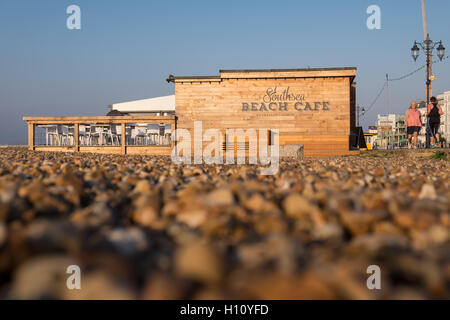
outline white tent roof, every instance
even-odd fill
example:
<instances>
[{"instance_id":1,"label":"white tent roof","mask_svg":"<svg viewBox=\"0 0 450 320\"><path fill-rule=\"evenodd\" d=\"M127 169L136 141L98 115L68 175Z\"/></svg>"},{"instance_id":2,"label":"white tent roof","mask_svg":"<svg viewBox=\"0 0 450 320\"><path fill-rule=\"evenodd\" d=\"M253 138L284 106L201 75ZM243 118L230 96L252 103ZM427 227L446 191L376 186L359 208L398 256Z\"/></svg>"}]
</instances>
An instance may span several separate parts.
<instances>
[{"instance_id":1,"label":"white tent roof","mask_svg":"<svg viewBox=\"0 0 450 320\"><path fill-rule=\"evenodd\" d=\"M138 100L113 104L109 106L113 110L117 110L121 112L146 112L171 111L175 111L175 95L168 95L170 96L165 96L147 99Z\"/></svg>"}]
</instances>

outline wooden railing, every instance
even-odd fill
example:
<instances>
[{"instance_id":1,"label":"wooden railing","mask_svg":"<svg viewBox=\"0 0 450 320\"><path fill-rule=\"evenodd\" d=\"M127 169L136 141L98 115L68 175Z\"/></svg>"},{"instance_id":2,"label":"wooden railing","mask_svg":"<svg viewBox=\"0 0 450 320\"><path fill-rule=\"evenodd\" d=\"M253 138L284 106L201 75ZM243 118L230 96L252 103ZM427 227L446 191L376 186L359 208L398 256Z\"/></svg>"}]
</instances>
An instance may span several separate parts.
<instances>
[{"instance_id":1,"label":"wooden railing","mask_svg":"<svg viewBox=\"0 0 450 320\"><path fill-rule=\"evenodd\" d=\"M160 124L169 125L172 133L176 128L176 116L86 116L82 117L22 117L28 123L28 150L43 151L78 152L99 153L126 154L165 155L170 155L175 139L169 135L162 135L165 143L153 143L155 139L148 143L130 143L127 134L129 127L138 124ZM113 126L120 128L116 134L119 138L115 140L111 138L111 143L98 143L94 144L86 143L80 144L80 126L104 127ZM70 128L69 133L65 134L66 139L70 137L71 143L68 143L69 139L64 140L66 143L48 143L48 138L46 135L46 143L42 145L36 144L36 129L40 127L47 127L53 125L57 127L65 126L66 128ZM153 133L147 138L158 136L158 134ZM146 141L146 134L143 141Z\"/></svg>"}]
</instances>

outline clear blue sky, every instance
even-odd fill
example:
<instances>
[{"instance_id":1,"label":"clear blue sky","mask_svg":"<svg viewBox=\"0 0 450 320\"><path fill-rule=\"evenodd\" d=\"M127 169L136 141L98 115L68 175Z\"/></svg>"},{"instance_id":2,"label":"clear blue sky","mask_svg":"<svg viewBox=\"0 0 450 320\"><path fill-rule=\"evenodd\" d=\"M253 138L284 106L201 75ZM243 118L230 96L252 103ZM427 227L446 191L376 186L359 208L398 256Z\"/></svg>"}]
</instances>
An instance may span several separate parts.
<instances>
[{"instance_id":1,"label":"clear blue sky","mask_svg":"<svg viewBox=\"0 0 450 320\"><path fill-rule=\"evenodd\" d=\"M43 1L1 0L0 7L0 144L26 144L26 128L21 116L92 115L103 115L108 111L106 106L111 103L158 96L173 93L173 86L165 82L167 75L217 75L219 69L251 68L287 68L357 66L357 103L367 107L382 86L387 72L393 77L404 75L425 63L423 53L416 64L409 55L413 41L423 39L420 0L350 0L280 1L246 0L208 1L94 0L47 0ZM410 100L424 98L424 72L420 72L405 80L392 84L390 90L391 111L403 113ZM443 40L450 54L450 0L428 0L427 5L430 36L434 40ZM434 93L450 90L450 59L434 66L437 79L434 83ZM366 8L372 4L380 5L382 15L382 30L369 31L366 26ZM82 30L68 30L66 26L66 8L72 4L80 5L82 15ZM377 114L387 111L384 95L362 121L365 126L374 123Z\"/></svg>"}]
</instances>

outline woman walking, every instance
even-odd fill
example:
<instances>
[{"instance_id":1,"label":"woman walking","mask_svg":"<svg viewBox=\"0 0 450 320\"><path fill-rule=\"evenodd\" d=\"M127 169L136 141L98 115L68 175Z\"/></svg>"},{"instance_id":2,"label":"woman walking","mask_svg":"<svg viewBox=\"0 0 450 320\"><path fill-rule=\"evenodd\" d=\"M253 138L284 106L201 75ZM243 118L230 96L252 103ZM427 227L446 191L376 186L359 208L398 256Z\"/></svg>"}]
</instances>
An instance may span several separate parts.
<instances>
[{"instance_id":1,"label":"woman walking","mask_svg":"<svg viewBox=\"0 0 450 320\"><path fill-rule=\"evenodd\" d=\"M408 143L408 148L412 148L417 149L417 145L418 135L421 129L422 125L423 125L421 121L420 112L417 108L417 103L413 101L411 104L411 107L407 110L406 115L406 122L408 139L409 145ZM412 141L413 139L413 143L412 145Z\"/></svg>"},{"instance_id":2,"label":"woman walking","mask_svg":"<svg viewBox=\"0 0 450 320\"><path fill-rule=\"evenodd\" d=\"M431 137L431 146L432 148L436 148L438 146L439 142L439 134L440 120L440 116L444 114L443 113L442 108L437 104L437 100L434 96L430 98L431 103L428 106L427 112L427 116L429 120L429 124Z\"/></svg>"}]
</instances>

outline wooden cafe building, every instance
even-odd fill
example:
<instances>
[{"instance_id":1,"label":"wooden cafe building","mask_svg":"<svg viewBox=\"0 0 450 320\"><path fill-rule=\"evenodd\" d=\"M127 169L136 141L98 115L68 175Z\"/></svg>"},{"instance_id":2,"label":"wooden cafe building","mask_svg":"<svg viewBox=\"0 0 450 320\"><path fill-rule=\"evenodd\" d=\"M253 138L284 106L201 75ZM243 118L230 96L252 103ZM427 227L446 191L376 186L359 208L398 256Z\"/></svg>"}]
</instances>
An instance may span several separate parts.
<instances>
[{"instance_id":1,"label":"wooden cafe building","mask_svg":"<svg viewBox=\"0 0 450 320\"><path fill-rule=\"evenodd\" d=\"M221 130L232 129L278 129L280 147L294 145L303 145L304 156L327 156L352 154L356 152L351 147L356 141L355 115L356 75L356 68L345 68L272 69L258 70L221 70L218 76L169 76L167 81L175 85L175 94L170 96L112 104L108 116L50 117L23 117L28 125L28 149L39 151L87 152L98 153L161 155L169 155L176 142L172 134L176 128L188 129L193 135L194 121L202 121L202 131L212 128Z\"/></svg>"}]
</instances>

